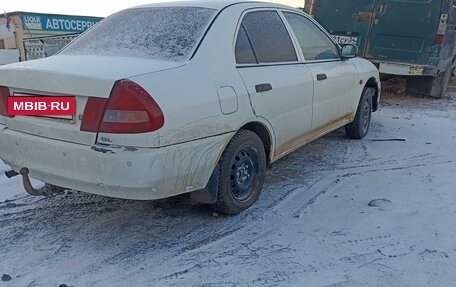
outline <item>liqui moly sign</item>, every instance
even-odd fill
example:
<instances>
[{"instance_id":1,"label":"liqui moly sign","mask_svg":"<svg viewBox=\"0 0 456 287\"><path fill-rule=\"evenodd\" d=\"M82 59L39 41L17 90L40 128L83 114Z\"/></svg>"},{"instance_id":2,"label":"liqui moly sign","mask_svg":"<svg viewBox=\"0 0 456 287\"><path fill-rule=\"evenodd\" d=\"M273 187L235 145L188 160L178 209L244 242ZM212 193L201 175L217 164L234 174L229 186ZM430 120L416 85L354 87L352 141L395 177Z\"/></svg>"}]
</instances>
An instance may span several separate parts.
<instances>
[{"instance_id":1,"label":"liqui moly sign","mask_svg":"<svg viewBox=\"0 0 456 287\"><path fill-rule=\"evenodd\" d=\"M24 31L25 30L33 30L54 31L74 33L81 33L88 29L92 27L103 18L95 17L72 16L60 15L52 15L33 13L21 13L21 18Z\"/></svg>"}]
</instances>

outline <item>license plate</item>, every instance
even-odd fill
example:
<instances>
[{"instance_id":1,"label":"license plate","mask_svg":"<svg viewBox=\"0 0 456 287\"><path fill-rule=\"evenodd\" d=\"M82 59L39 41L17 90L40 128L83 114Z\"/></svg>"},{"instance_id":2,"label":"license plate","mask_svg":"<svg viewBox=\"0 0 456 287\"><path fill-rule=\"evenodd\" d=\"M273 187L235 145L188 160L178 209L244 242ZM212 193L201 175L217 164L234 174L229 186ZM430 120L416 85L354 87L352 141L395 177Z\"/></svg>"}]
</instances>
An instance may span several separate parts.
<instances>
[{"instance_id":1,"label":"license plate","mask_svg":"<svg viewBox=\"0 0 456 287\"><path fill-rule=\"evenodd\" d=\"M357 45L358 43L358 37L354 36L348 36L336 35L332 35L332 36L337 43L341 45L348 44Z\"/></svg>"},{"instance_id":2,"label":"license plate","mask_svg":"<svg viewBox=\"0 0 456 287\"><path fill-rule=\"evenodd\" d=\"M38 96L15 93L13 97L8 97L8 114L11 116L33 116L54 118L59 119L72 120L76 111L76 101L75 97L67 96Z\"/></svg>"}]
</instances>

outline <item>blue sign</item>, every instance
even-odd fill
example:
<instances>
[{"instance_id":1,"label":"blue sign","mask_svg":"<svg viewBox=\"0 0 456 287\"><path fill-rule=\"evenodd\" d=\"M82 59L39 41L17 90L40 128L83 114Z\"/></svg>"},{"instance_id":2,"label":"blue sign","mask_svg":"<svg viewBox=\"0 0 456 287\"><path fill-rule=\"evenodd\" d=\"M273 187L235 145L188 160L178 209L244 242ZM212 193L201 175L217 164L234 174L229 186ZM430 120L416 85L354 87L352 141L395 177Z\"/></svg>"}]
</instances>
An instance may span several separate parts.
<instances>
[{"instance_id":1,"label":"blue sign","mask_svg":"<svg viewBox=\"0 0 456 287\"><path fill-rule=\"evenodd\" d=\"M48 14L28 13L21 13L21 18L24 31L25 30L32 30L55 31L73 33L80 33L94 26L98 22L104 18L94 17L75 16L57 15Z\"/></svg>"}]
</instances>

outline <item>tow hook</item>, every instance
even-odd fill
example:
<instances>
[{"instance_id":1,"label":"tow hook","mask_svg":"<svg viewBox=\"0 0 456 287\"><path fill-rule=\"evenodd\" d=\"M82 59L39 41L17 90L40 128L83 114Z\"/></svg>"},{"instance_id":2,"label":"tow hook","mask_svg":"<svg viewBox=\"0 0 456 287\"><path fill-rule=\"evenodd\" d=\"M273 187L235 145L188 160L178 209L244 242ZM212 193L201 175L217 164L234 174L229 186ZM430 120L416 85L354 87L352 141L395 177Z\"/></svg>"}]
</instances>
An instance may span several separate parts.
<instances>
[{"instance_id":1,"label":"tow hook","mask_svg":"<svg viewBox=\"0 0 456 287\"><path fill-rule=\"evenodd\" d=\"M48 184L45 184L45 186L39 189L35 189L32 185L29 176L29 169L24 167L20 169L19 173L22 177L23 183L24 188L27 193L33 196L51 196L57 194L65 192L65 188L60 187Z\"/></svg>"}]
</instances>

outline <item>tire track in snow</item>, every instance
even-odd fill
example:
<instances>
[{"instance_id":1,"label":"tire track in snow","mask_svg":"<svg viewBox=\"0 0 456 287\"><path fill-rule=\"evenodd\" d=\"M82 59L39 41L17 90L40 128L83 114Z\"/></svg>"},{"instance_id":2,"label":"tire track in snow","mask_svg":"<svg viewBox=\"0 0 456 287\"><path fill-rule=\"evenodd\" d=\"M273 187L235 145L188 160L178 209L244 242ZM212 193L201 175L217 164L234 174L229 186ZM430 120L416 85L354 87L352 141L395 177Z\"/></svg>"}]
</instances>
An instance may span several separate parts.
<instances>
[{"instance_id":1,"label":"tire track in snow","mask_svg":"<svg viewBox=\"0 0 456 287\"><path fill-rule=\"evenodd\" d=\"M276 215L286 218L298 218L307 212L308 208L314 205L321 197L337 187L341 182L347 178L355 175L378 171L391 171L415 168L431 164L435 165L448 163L452 161L430 161L440 158L432 153L426 153L398 159L391 159L377 158L373 160L368 160L370 164L353 165L345 166L334 165L332 169L322 170L312 170L310 174L332 172L332 174L329 178L324 176L320 177L308 186L301 188L293 188L277 201L272 203L270 206ZM248 235L249 240L243 245L246 246L253 244L278 228L274 226L266 219L269 217L264 217L253 226L249 226L249 229L264 230L260 233L252 233ZM233 242L237 234L233 231L225 234L215 241L204 244L198 245L196 249L186 250L202 254L204 250L211 250L211 245L221 244L226 246L228 242ZM417 161L422 163L418 164L404 166L399 164L405 162L415 162ZM406 256L410 253L406 253L389 255L387 256L397 257ZM347 173L341 173L341 171L353 171L347 175ZM376 167L383 167L380 169L371 169ZM423 164L423 160L428 161ZM363 163L363 160L358 161Z\"/></svg>"}]
</instances>

